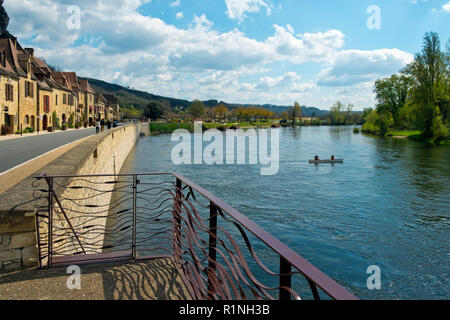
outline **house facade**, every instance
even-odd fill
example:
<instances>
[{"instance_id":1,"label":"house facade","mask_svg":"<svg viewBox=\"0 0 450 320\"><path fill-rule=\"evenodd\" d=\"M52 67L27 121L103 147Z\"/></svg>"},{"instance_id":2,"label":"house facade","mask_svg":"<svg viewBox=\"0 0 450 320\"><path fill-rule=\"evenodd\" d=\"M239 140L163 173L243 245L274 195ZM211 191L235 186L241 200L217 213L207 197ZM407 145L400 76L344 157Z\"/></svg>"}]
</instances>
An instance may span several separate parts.
<instances>
[{"instance_id":1,"label":"house facade","mask_svg":"<svg viewBox=\"0 0 450 320\"><path fill-rule=\"evenodd\" d=\"M78 79L76 72L62 72L53 70L45 61L35 56L33 48L22 48L15 37L8 32L0 33L0 135L46 130L80 126L87 125L94 126L97 119L112 120L120 120L120 109L114 96L109 95L109 100L100 93L95 91L86 79Z\"/></svg>"}]
</instances>

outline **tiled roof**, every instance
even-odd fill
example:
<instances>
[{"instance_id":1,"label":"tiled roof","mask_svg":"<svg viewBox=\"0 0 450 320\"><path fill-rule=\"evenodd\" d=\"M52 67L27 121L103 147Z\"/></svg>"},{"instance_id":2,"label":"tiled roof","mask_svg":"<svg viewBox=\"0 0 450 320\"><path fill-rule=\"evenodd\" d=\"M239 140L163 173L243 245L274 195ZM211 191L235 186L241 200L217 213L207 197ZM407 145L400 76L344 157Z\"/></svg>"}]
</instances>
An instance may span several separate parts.
<instances>
[{"instance_id":1,"label":"tiled roof","mask_svg":"<svg viewBox=\"0 0 450 320\"><path fill-rule=\"evenodd\" d=\"M5 68L0 63L0 72L3 74L14 77L22 76L26 76L26 74L21 67L19 63L18 55L18 51L15 46L13 40L9 38L0 38L0 52L5 52Z\"/></svg>"},{"instance_id":2,"label":"tiled roof","mask_svg":"<svg viewBox=\"0 0 450 320\"><path fill-rule=\"evenodd\" d=\"M97 93L91 88L91 87L88 81L89 80L80 80L80 89L85 92L93 94Z\"/></svg>"},{"instance_id":3,"label":"tiled roof","mask_svg":"<svg viewBox=\"0 0 450 320\"><path fill-rule=\"evenodd\" d=\"M70 83L70 85L73 90L78 90L79 88L79 84L77 76L75 72L61 72L61 74L62 74L67 78Z\"/></svg>"}]
</instances>

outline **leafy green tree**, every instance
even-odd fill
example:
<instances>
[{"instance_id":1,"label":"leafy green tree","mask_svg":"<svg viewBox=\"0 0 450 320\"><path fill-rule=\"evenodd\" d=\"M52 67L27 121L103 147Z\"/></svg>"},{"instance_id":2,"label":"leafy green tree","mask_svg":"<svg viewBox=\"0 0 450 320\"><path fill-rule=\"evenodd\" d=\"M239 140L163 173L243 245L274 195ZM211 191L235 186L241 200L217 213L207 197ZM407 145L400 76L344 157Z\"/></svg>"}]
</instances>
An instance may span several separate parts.
<instances>
[{"instance_id":1,"label":"leafy green tree","mask_svg":"<svg viewBox=\"0 0 450 320\"><path fill-rule=\"evenodd\" d=\"M399 115L400 109L405 106L409 90L412 85L412 80L410 77L403 75L392 75L390 78L380 79L375 82L374 91L378 103L377 107L384 111L390 112L393 118L395 127L400 128L400 119Z\"/></svg>"},{"instance_id":2,"label":"leafy green tree","mask_svg":"<svg viewBox=\"0 0 450 320\"><path fill-rule=\"evenodd\" d=\"M162 105L161 103L157 101L153 101L146 106L144 116L145 114L145 117L150 119L152 120L156 120L160 119L163 114L164 114L164 110Z\"/></svg>"},{"instance_id":3,"label":"leafy green tree","mask_svg":"<svg viewBox=\"0 0 450 320\"><path fill-rule=\"evenodd\" d=\"M417 110L420 112L420 125L426 137L431 137L433 134L431 128L433 124L433 118L435 114L434 107L438 106L441 113L447 116L448 112L449 74L449 53L441 51L441 44L438 34L434 32L430 32L425 34L422 51L416 55L414 61L402 70L403 73L411 77L412 81L411 95L413 103L421 107Z\"/></svg>"},{"instance_id":4,"label":"leafy green tree","mask_svg":"<svg viewBox=\"0 0 450 320\"><path fill-rule=\"evenodd\" d=\"M340 125L344 124L345 117L343 113L344 108L344 104L340 101L338 101L331 107L330 112L330 116L331 124L336 125Z\"/></svg>"},{"instance_id":5,"label":"leafy green tree","mask_svg":"<svg viewBox=\"0 0 450 320\"><path fill-rule=\"evenodd\" d=\"M438 142L448 137L448 130L446 126L444 125L440 111L438 107L435 107L433 120L432 123L431 129L435 142Z\"/></svg>"},{"instance_id":6,"label":"leafy green tree","mask_svg":"<svg viewBox=\"0 0 450 320\"><path fill-rule=\"evenodd\" d=\"M203 103L199 100L194 100L191 105L188 109L188 112L191 113L194 118L200 118L206 113L206 109Z\"/></svg>"},{"instance_id":7,"label":"leafy green tree","mask_svg":"<svg viewBox=\"0 0 450 320\"><path fill-rule=\"evenodd\" d=\"M301 121L302 114L302 110L300 105L297 101L296 103L295 101L294 106L292 109L290 109L289 115L290 113L290 118L292 122L292 125L295 125L295 122L297 118L300 118Z\"/></svg>"}]
</instances>

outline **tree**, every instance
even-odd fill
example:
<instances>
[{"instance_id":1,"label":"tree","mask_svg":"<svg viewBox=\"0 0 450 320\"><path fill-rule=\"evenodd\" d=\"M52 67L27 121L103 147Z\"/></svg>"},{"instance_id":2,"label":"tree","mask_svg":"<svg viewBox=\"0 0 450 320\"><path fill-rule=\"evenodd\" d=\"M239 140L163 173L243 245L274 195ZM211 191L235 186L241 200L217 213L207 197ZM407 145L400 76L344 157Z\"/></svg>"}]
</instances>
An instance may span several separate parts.
<instances>
[{"instance_id":1,"label":"tree","mask_svg":"<svg viewBox=\"0 0 450 320\"><path fill-rule=\"evenodd\" d=\"M330 116L331 124L336 125L340 125L344 124L344 116L343 112L344 108L344 104L340 101L338 101L331 107L330 112Z\"/></svg>"},{"instance_id":2,"label":"tree","mask_svg":"<svg viewBox=\"0 0 450 320\"><path fill-rule=\"evenodd\" d=\"M392 75L390 78L380 79L375 82L374 91L378 103L377 107L385 111L390 112L393 118L394 122L394 126L398 128L400 127L400 119L399 115L400 109L404 107L407 99L408 93L412 85L412 79L405 75Z\"/></svg>"},{"instance_id":3,"label":"tree","mask_svg":"<svg viewBox=\"0 0 450 320\"><path fill-rule=\"evenodd\" d=\"M292 121L292 125L295 125L295 122L297 118L300 118L301 121L302 114L302 110L300 105L297 101L296 103L295 101L294 106L290 111L290 117Z\"/></svg>"},{"instance_id":4,"label":"tree","mask_svg":"<svg viewBox=\"0 0 450 320\"><path fill-rule=\"evenodd\" d=\"M228 108L223 104L219 104L219 105L213 108L213 113L217 115L219 115L220 120L225 119L228 112Z\"/></svg>"},{"instance_id":5,"label":"tree","mask_svg":"<svg viewBox=\"0 0 450 320\"><path fill-rule=\"evenodd\" d=\"M160 119L163 114L164 114L164 110L162 105L161 103L157 101L153 101L146 106L144 116L145 114L145 117L150 119L152 120L156 120Z\"/></svg>"},{"instance_id":6,"label":"tree","mask_svg":"<svg viewBox=\"0 0 450 320\"><path fill-rule=\"evenodd\" d=\"M410 76L412 80L411 96L413 102L419 106L420 118L420 125L424 131L425 137L431 137L433 134L431 128L433 124L433 118L436 113L434 112L435 106L439 107L441 113L447 116L448 112L449 88L449 51L445 52L441 51L441 45L438 33L432 32L425 34L422 51L416 55L414 61L402 70L404 74Z\"/></svg>"},{"instance_id":7,"label":"tree","mask_svg":"<svg viewBox=\"0 0 450 320\"><path fill-rule=\"evenodd\" d=\"M191 113L194 118L200 118L206 113L206 109L203 103L199 100L194 100L191 105L188 109L188 112Z\"/></svg>"},{"instance_id":8,"label":"tree","mask_svg":"<svg viewBox=\"0 0 450 320\"><path fill-rule=\"evenodd\" d=\"M442 120L442 115L441 117L440 111L438 107L435 107L433 120L431 128L435 141L438 142L448 137L448 130L446 126L444 124Z\"/></svg>"}]
</instances>

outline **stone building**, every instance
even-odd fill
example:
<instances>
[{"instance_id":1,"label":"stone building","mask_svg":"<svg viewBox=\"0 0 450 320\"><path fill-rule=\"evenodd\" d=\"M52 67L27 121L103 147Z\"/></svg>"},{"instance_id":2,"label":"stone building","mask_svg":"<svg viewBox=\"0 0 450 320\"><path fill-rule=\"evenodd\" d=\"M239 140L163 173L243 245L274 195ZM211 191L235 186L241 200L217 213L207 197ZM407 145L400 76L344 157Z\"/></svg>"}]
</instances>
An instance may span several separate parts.
<instances>
[{"instance_id":1,"label":"stone building","mask_svg":"<svg viewBox=\"0 0 450 320\"><path fill-rule=\"evenodd\" d=\"M13 38L7 37L0 35L0 134L11 134L18 130L19 126L19 80L21 76L24 77L25 73L21 68L18 62L17 55L17 40Z\"/></svg>"},{"instance_id":2,"label":"stone building","mask_svg":"<svg viewBox=\"0 0 450 320\"><path fill-rule=\"evenodd\" d=\"M33 131L46 130L50 128L57 129L63 127L87 124L93 126L96 119L114 120L120 118L120 110L116 97L109 95L107 99L101 93L94 90L86 79L78 79L76 72L61 72L53 70L45 61L35 56L34 48L22 48L15 37L6 30L9 18L0 2L0 135L11 134L28 130Z\"/></svg>"}]
</instances>

